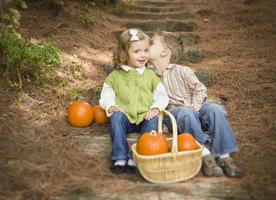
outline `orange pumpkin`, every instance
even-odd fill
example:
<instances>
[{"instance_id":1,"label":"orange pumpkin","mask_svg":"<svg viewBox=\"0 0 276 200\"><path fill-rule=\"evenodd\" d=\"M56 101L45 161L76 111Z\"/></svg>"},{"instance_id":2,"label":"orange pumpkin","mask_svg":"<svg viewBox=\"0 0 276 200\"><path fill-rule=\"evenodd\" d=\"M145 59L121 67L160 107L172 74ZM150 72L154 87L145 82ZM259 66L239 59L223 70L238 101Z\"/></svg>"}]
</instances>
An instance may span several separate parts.
<instances>
[{"instance_id":1,"label":"orange pumpkin","mask_svg":"<svg viewBox=\"0 0 276 200\"><path fill-rule=\"evenodd\" d=\"M92 107L89 103L85 102L73 102L69 107L67 111L68 122L73 126L76 127L86 127L88 126L93 122L94 118L94 113Z\"/></svg>"},{"instance_id":2,"label":"orange pumpkin","mask_svg":"<svg viewBox=\"0 0 276 200\"><path fill-rule=\"evenodd\" d=\"M191 134L187 133L182 133L178 135L178 151L193 150L197 149L198 147L198 146L195 139L194 138Z\"/></svg>"},{"instance_id":3,"label":"orange pumpkin","mask_svg":"<svg viewBox=\"0 0 276 200\"><path fill-rule=\"evenodd\" d=\"M108 118L104 109L98 105L97 105L93 106L93 107L95 118L95 122L98 124L107 124L108 122Z\"/></svg>"},{"instance_id":4,"label":"orange pumpkin","mask_svg":"<svg viewBox=\"0 0 276 200\"><path fill-rule=\"evenodd\" d=\"M162 133L150 132L146 132L148 133L145 133L139 137L136 148L138 153L142 155L154 155L166 153L169 151L169 146L168 142L164 136L163 137Z\"/></svg>"}]
</instances>

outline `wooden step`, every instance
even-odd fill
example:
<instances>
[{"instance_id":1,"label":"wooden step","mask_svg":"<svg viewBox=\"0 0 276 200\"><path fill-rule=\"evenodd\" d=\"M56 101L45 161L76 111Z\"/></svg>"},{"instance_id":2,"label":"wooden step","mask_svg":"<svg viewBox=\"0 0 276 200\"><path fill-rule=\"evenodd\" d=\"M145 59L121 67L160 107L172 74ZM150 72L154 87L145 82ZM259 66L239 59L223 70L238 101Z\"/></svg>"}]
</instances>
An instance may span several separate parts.
<instances>
[{"instance_id":1,"label":"wooden step","mask_svg":"<svg viewBox=\"0 0 276 200\"><path fill-rule=\"evenodd\" d=\"M191 13L190 13L186 11L162 12L154 13L156 12L138 11L131 11L124 14L122 15L125 17L131 18L144 19L178 19L182 20L187 19L191 19L192 17Z\"/></svg>"},{"instance_id":2,"label":"wooden step","mask_svg":"<svg viewBox=\"0 0 276 200\"><path fill-rule=\"evenodd\" d=\"M190 32L194 31L195 24L194 23L190 21L180 20L129 20L126 24L127 28L138 28L144 31L168 31L173 32L177 31Z\"/></svg>"}]
</instances>

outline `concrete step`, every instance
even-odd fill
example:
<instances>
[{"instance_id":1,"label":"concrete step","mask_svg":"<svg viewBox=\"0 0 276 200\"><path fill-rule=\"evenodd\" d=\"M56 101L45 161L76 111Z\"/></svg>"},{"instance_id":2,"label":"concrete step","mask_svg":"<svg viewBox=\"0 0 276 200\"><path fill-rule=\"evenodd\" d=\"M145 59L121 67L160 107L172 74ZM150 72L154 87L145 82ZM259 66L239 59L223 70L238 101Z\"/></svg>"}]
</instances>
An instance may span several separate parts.
<instances>
[{"instance_id":1,"label":"concrete step","mask_svg":"<svg viewBox=\"0 0 276 200\"><path fill-rule=\"evenodd\" d=\"M166 31L173 32L177 31L190 32L194 31L195 25L192 21L180 20L130 20L126 22L127 29L128 28L138 28L144 31L154 31L152 32L159 31Z\"/></svg>"},{"instance_id":2,"label":"concrete step","mask_svg":"<svg viewBox=\"0 0 276 200\"><path fill-rule=\"evenodd\" d=\"M164 12L160 12L154 13L156 12L138 11L131 11L126 13L122 16L130 18L144 19L178 19L182 20L186 19L190 19L192 18L192 14L186 11L182 11Z\"/></svg>"}]
</instances>

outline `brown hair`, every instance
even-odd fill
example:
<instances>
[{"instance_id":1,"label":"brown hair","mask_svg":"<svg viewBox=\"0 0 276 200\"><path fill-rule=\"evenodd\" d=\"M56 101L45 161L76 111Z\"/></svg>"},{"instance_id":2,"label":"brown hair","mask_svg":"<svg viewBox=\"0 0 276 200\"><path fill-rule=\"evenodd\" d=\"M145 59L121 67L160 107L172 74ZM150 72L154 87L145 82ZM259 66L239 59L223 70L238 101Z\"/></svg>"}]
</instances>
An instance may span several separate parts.
<instances>
[{"instance_id":1,"label":"brown hair","mask_svg":"<svg viewBox=\"0 0 276 200\"><path fill-rule=\"evenodd\" d=\"M183 43L181 38L175 34L170 32L162 31L155 33L154 34L155 37L156 35L161 37L161 41L163 44L163 45L167 47L171 50L172 54L170 60L170 62L175 63L179 62L181 60L181 56L183 53Z\"/></svg>"},{"instance_id":2,"label":"brown hair","mask_svg":"<svg viewBox=\"0 0 276 200\"><path fill-rule=\"evenodd\" d=\"M128 50L132 41L130 41L131 37L130 30L129 28L122 33L118 39L118 44L116 49L114 50L113 55L113 59L114 67L116 68L120 68L120 66L126 64L128 57ZM139 33L137 34L139 41L141 40L148 39L149 41L149 36L139 29L132 29L135 30Z\"/></svg>"}]
</instances>

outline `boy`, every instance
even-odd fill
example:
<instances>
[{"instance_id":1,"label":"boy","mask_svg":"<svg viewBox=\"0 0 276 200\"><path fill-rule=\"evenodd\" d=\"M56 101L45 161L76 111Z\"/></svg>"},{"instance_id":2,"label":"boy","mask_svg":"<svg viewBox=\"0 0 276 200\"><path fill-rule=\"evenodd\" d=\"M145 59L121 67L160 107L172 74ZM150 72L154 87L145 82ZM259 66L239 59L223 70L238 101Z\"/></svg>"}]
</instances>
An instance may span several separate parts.
<instances>
[{"instance_id":1,"label":"boy","mask_svg":"<svg viewBox=\"0 0 276 200\"><path fill-rule=\"evenodd\" d=\"M226 118L227 113L223 106L216 104L206 103L207 93L207 89L197 78L192 70L188 67L175 64L171 64L182 51L179 42L174 39L172 33L164 32L158 32L160 33L155 33L151 40L151 45L149 50L150 54L149 58L156 72L161 78L169 97L169 105L167 109L173 114L176 119L179 133L187 132L192 134L199 143L203 144L204 148L202 154L203 161L202 168L203 173L207 176L223 176L223 171L227 177L242 177L242 172L234 163L233 159L230 157L230 153L238 151L235 137L231 128ZM207 135L204 131L208 131ZM215 157L217 157L217 161L216 163Z\"/></svg>"}]
</instances>

